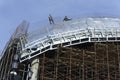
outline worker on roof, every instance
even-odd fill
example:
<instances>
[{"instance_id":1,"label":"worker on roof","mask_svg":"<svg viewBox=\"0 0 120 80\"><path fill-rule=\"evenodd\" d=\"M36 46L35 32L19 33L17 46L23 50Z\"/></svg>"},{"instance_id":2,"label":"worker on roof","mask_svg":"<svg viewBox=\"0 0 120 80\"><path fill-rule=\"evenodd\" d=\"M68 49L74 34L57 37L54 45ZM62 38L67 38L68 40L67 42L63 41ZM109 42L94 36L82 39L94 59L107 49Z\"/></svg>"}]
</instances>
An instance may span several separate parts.
<instances>
[{"instance_id":1,"label":"worker on roof","mask_svg":"<svg viewBox=\"0 0 120 80\"><path fill-rule=\"evenodd\" d=\"M53 17L49 14L48 18L50 23L50 24L54 24L54 22Z\"/></svg>"},{"instance_id":2,"label":"worker on roof","mask_svg":"<svg viewBox=\"0 0 120 80\"><path fill-rule=\"evenodd\" d=\"M68 21L72 19L69 19L66 15L63 20L64 21Z\"/></svg>"}]
</instances>

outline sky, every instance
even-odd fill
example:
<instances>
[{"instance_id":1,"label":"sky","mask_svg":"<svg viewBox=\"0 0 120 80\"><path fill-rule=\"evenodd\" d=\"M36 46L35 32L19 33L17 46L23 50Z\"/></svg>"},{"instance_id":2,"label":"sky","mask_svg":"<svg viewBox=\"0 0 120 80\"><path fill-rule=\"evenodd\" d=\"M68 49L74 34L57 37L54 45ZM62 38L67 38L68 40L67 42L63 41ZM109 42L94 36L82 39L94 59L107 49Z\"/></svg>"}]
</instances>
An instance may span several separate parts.
<instances>
[{"instance_id":1,"label":"sky","mask_svg":"<svg viewBox=\"0 0 120 80\"><path fill-rule=\"evenodd\" d=\"M74 16L75 17L81 17L94 16L98 17L102 16L111 17L120 17L120 4L119 6L120 0L0 0L0 34L0 51L3 50L3 49L5 45L16 28L23 20L26 20L31 23L35 23L41 21L47 20L49 14L50 14L54 17L64 17L66 15L70 17Z\"/></svg>"}]
</instances>

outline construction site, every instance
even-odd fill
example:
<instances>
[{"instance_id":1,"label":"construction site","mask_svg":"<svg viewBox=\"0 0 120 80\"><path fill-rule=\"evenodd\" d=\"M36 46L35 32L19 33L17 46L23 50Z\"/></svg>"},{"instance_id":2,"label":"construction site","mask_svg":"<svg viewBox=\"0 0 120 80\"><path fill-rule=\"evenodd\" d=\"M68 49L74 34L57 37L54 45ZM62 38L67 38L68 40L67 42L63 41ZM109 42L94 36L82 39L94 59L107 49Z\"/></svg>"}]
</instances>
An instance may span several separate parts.
<instances>
[{"instance_id":1,"label":"construction site","mask_svg":"<svg viewBox=\"0 0 120 80\"><path fill-rule=\"evenodd\" d=\"M120 80L120 19L116 18L80 18L82 19L78 19L60 23L57 23L54 27L54 23L52 28L50 25L47 29L43 30L39 30L32 32L28 33L28 29L29 25L26 21L24 21L19 25L14 33L11 37L3 51L1 60L0 61L0 80ZM33 72L30 75L29 72Z\"/></svg>"}]
</instances>

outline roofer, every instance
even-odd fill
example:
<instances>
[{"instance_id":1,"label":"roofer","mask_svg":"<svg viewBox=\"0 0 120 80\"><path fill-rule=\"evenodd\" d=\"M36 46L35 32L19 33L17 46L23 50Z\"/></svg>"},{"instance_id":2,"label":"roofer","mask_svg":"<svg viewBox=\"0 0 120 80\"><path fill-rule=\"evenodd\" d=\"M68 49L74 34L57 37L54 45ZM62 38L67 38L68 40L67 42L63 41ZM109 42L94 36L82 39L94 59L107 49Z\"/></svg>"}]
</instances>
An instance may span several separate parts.
<instances>
[{"instance_id":1,"label":"roofer","mask_svg":"<svg viewBox=\"0 0 120 80\"><path fill-rule=\"evenodd\" d=\"M49 14L48 18L50 23L50 24L54 24L54 22L53 17Z\"/></svg>"},{"instance_id":2,"label":"roofer","mask_svg":"<svg viewBox=\"0 0 120 80\"><path fill-rule=\"evenodd\" d=\"M72 19L69 19L66 15L63 20L64 21L68 21Z\"/></svg>"}]
</instances>

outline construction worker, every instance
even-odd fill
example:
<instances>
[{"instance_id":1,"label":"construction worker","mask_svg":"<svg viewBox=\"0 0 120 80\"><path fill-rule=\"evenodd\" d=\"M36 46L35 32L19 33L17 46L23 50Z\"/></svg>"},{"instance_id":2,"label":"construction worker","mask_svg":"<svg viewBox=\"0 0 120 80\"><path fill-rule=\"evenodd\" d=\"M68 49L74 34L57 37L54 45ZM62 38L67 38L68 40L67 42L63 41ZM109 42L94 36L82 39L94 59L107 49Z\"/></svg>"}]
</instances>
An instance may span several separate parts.
<instances>
[{"instance_id":1,"label":"construction worker","mask_svg":"<svg viewBox=\"0 0 120 80\"><path fill-rule=\"evenodd\" d=\"M68 21L72 19L69 19L66 15L63 20L64 21Z\"/></svg>"},{"instance_id":2,"label":"construction worker","mask_svg":"<svg viewBox=\"0 0 120 80\"><path fill-rule=\"evenodd\" d=\"M54 22L53 18L49 13L49 17L48 17L50 24L54 24Z\"/></svg>"}]
</instances>

